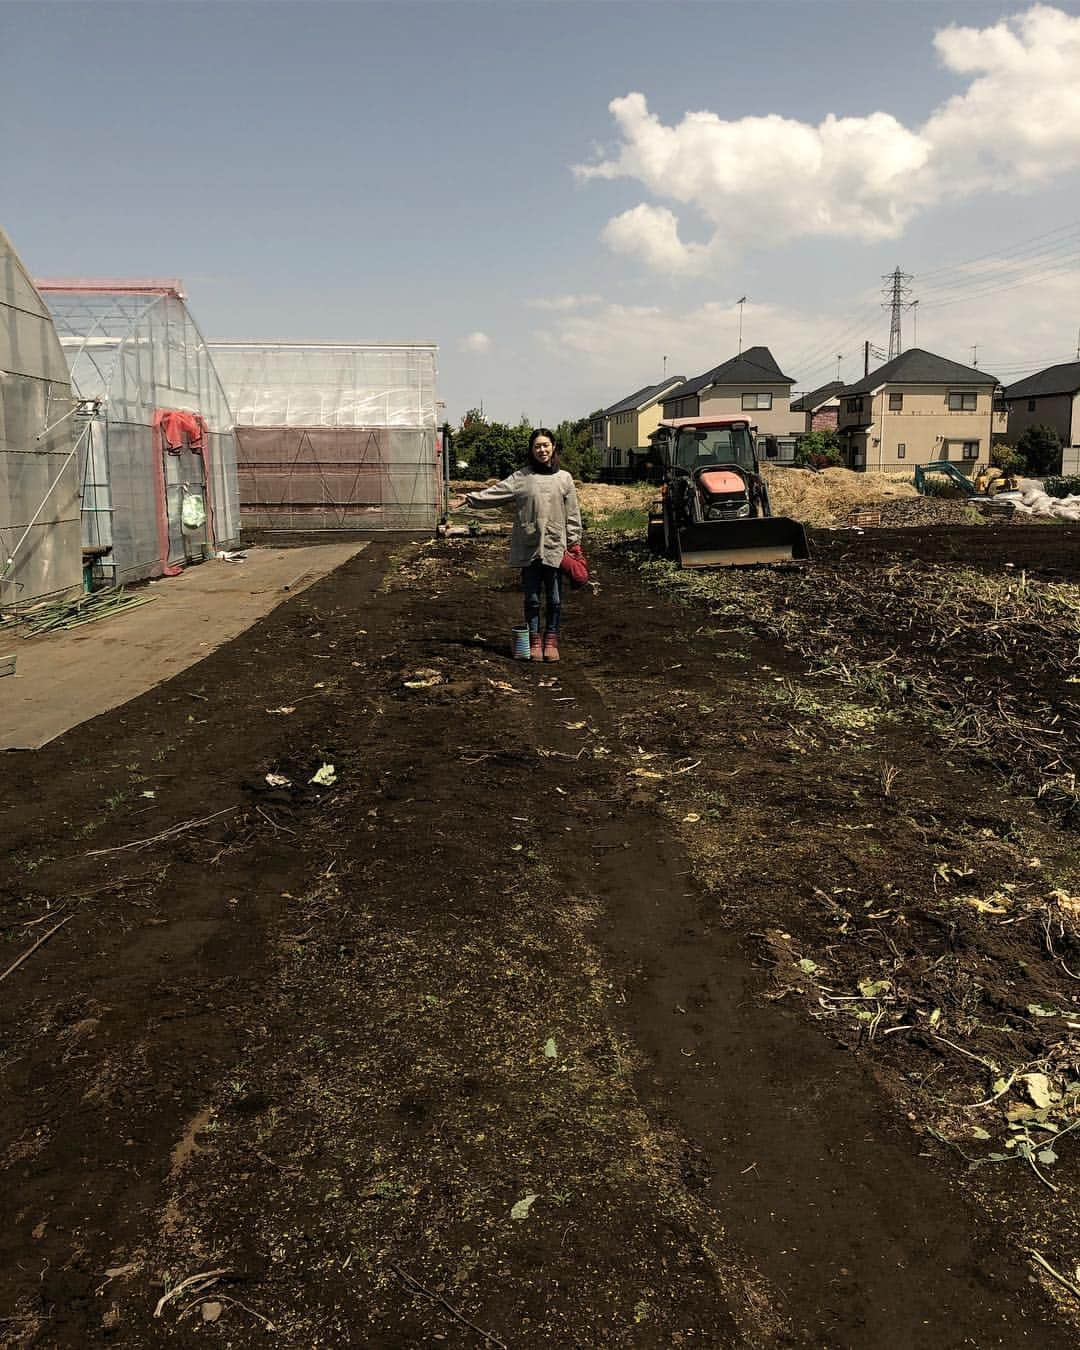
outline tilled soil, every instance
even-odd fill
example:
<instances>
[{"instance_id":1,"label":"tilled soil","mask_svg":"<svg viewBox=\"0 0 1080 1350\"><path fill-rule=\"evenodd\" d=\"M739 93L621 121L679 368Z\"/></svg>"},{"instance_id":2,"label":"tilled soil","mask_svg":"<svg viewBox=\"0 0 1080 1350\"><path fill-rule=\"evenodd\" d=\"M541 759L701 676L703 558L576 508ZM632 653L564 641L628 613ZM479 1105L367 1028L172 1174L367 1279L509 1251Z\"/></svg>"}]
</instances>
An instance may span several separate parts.
<instances>
[{"instance_id":1,"label":"tilled soil","mask_svg":"<svg viewBox=\"0 0 1080 1350\"><path fill-rule=\"evenodd\" d=\"M625 559L597 556L598 589L569 596L562 664L513 664L505 654L519 602L498 540L374 546L194 669L32 756L8 756L0 789L9 853L0 881L5 967L26 956L0 983L4 1227L0 1231L0 1340L11 1345L261 1344L270 1325L288 1346L1064 1346L1076 1343L1068 1292L1031 1259L1032 1248L1068 1277L1080 1253L1075 1215L1080 1145L1063 1137L1049 1190L1026 1164L967 1168L1009 1097L968 1117L956 1105L990 1095L979 1026L991 1018L1024 1031L1023 1067L1047 1052L1042 1007L1065 1045L1076 952L1007 908L967 905L966 894L1019 885L1025 897L1076 892L1076 835L999 776L873 704L827 688L784 643L646 587ZM897 566L915 530L816 540L820 578ZM1062 528L1009 533L1012 560L1032 575L1077 575Z\"/></svg>"}]
</instances>

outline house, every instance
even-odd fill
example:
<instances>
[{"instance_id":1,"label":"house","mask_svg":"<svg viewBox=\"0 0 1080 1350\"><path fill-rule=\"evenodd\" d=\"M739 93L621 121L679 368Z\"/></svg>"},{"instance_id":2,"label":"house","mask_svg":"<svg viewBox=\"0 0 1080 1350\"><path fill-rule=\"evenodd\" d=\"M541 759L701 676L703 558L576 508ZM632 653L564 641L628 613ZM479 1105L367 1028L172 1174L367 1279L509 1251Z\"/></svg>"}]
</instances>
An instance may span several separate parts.
<instances>
[{"instance_id":1,"label":"house","mask_svg":"<svg viewBox=\"0 0 1080 1350\"><path fill-rule=\"evenodd\" d=\"M667 378L659 383L646 386L607 408L603 412L603 442L598 444L597 427L598 418L593 420L593 444L604 453L604 468L619 469L630 465L632 452L648 449L650 436L660 423L662 399L686 380L680 375Z\"/></svg>"},{"instance_id":2,"label":"house","mask_svg":"<svg viewBox=\"0 0 1080 1350\"><path fill-rule=\"evenodd\" d=\"M768 348L757 346L749 349L693 379L684 382L665 396L663 403L664 420L693 416L746 417L760 434L790 436L805 430L805 414L792 411L790 404L791 390L794 380L783 374Z\"/></svg>"},{"instance_id":3,"label":"house","mask_svg":"<svg viewBox=\"0 0 1080 1350\"><path fill-rule=\"evenodd\" d=\"M976 368L970 368L919 348L908 350L841 392L838 428L850 468L890 472L937 460L955 461L961 469L973 468L980 458L986 461L993 438L1004 429L1004 412L994 406L998 382L994 376Z\"/></svg>"},{"instance_id":4,"label":"house","mask_svg":"<svg viewBox=\"0 0 1080 1350\"><path fill-rule=\"evenodd\" d=\"M607 464L607 427L606 410L600 409L590 419L590 429L593 448L601 458L601 462Z\"/></svg>"},{"instance_id":5,"label":"house","mask_svg":"<svg viewBox=\"0 0 1080 1350\"><path fill-rule=\"evenodd\" d=\"M815 390L802 395L791 403L791 413L802 413L805 418L805 424L799 429L806 432L819 431L836 428L840 409L840 395L844 387L843 381L833 381Z\"/></svg>"},{"instance_id":6,"label":"house","mask_svg":"<svg viewBox=\"0 0 1080 1350\"><path fill-rule=\"evenodd\" d=\"M1053 366L1009 386L1003 390L1008 419L1008 440L1013 444L1031 426L1042 425L1054 428L1063 446L1063 473L1080 473L1080 362L1070 362Z\"/></svg>"}]
</instances>

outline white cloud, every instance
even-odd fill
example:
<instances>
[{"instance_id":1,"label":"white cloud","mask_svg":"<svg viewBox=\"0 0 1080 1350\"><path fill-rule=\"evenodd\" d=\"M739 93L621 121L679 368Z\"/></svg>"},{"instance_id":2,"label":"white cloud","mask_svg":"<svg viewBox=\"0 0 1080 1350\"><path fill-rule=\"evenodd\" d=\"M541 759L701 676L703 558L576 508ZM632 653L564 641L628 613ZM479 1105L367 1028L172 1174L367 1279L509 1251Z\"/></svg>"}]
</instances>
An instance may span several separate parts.
<instances>
[{"instance_id":1,"label":"white cloud","mask_svg":"<svg viewBox=\"0 0 1080 1350\"><path fill-rule=\"evenodd\" d=\"M716 252L717 248L692 243L686 244L679 237L677 216L668 208L643 203L610 220L600 236L613 251L638 259L656 270L674 274L704 271L710 254Z\"/></svg>"},{"instance_id":2,"label":"white cloud","mask_svg":"<svg viewBox=\"0 0 1080 1350\"><path fill-rule=\"evenodd\" d=\"M695 377L737 353L737 310L726 300L707 300L692 309L608 303L591 313L566 315L539 337L552 360L585 389L581 402L606 403L663 376L663 357L667 356L667 373ZM1008 384L1037 368L1072 358L1076 332L1069 316L1080 311L1080 271L1055 280L1054 284L1014 293L1021 298L1006 306L990 295L959 306L925 310L918 319L918 345L966 365L972 362L972 344L978 342L978 365ZM888 315L871 304L865 328L849 321L863 299L838 299L835 310L748 302L744 311L744 347L766 345L798 391L812 389L837 377L837 352L842 352L841 377L850 383L863 375L862 343L866 338L885 349L888 342ZM914 346L911 314L904 316L904 348Z\"/></svg>"},{"instance_id":3,"label":"white cloud","mask_svg":"<svg viewBox=\"0 0 1080 1350\"><path fill-rule=\"evenodd\" d=\"M718 261L751 243L768 245L811 236L871 241L897 237L911 218L947 195L950 200L981 191L1008 191L1039 184L1080 165L1080 18L1041 4L983 30L950 25L935 36L937 55L950 74L973 77L965 90L942 103L920 127L909 128L884 110L859 117L827 116L818 126L775 115L726 120L711 111L689 111L677 125L667 126L649 110L645 94L633 91L609 104L622 142L613 156L574 168L580 180L628 178L638 181L654 196L695 209L713 229L706 243L683 242L679 219L669 207L645 202L610 220L601 235L609 247L666 274L705 273Z\"/></svg>"},{"instance_id":4,"label":"white cloud","mask_svg":"<svg viewBox=\"0 0 1080 1350\"><path fill-rule=\"evenodd\" d=\"M585 308L602 302L602 296L595 294L568 294L545 298L539 298L527 302L530 308L546 312L563 313Z\"/></svg>"},{"instance_id":5,"label":"white cloud","mask_svg":"<svg viewBox=\"0 0 1080 1350\"><path fill-rule=\"evenodd\" d=\"M488 335L478 330L470 333L459 341L459 349L464 352L475 354L485 354L491 351L492 341Z\"/></svg>"}]
</instances>

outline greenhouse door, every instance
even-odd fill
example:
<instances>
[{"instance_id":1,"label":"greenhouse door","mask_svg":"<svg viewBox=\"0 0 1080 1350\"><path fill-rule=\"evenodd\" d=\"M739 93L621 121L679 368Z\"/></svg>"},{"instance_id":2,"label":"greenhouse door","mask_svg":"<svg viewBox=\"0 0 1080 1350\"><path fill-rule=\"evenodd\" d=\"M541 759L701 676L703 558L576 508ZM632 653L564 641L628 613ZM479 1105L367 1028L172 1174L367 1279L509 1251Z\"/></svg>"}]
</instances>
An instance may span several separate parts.
<instances>
[{"instance_id":1,"label":"greenhouse door","mask_svg":"<svg viewBox=\"0 0 1080 1350\"><path fill-rule=\"evenodd\" d=\"M164 497L168 542L166 563L171 567L205 560L209 541L208 526L208 502L204 456L200 450L192 448L189 438L185 432L180 443L170 446L168 436L163 434L161 438L162 467L164 480Z\"/></svg>"}]
</instances>

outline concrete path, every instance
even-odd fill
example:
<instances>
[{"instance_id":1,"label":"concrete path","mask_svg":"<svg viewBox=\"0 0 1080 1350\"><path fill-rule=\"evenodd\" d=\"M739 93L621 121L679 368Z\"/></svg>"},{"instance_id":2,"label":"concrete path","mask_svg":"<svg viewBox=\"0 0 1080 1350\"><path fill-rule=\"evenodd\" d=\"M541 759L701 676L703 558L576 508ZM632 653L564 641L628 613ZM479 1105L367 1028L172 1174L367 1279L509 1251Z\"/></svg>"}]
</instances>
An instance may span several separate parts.
<instances>
[{"instance_id":1,"label":"concrete path","mask_svg":"<svg viewBox=\"0 0 1080 1350\"><path fill-rule=\"evenodd\" d=\"M123 704L192 665L251 626L285 600L360 552L367 544L354 542L306 547L249 549L243 562L210 561L184 571L179 577L155 580L143 589L155 602L80 628L23 639L10 635L0 641L0 656L17 655L16 674L0 678L0 749L37 749L75 726Z\"/></svg>"}]
</instances>

